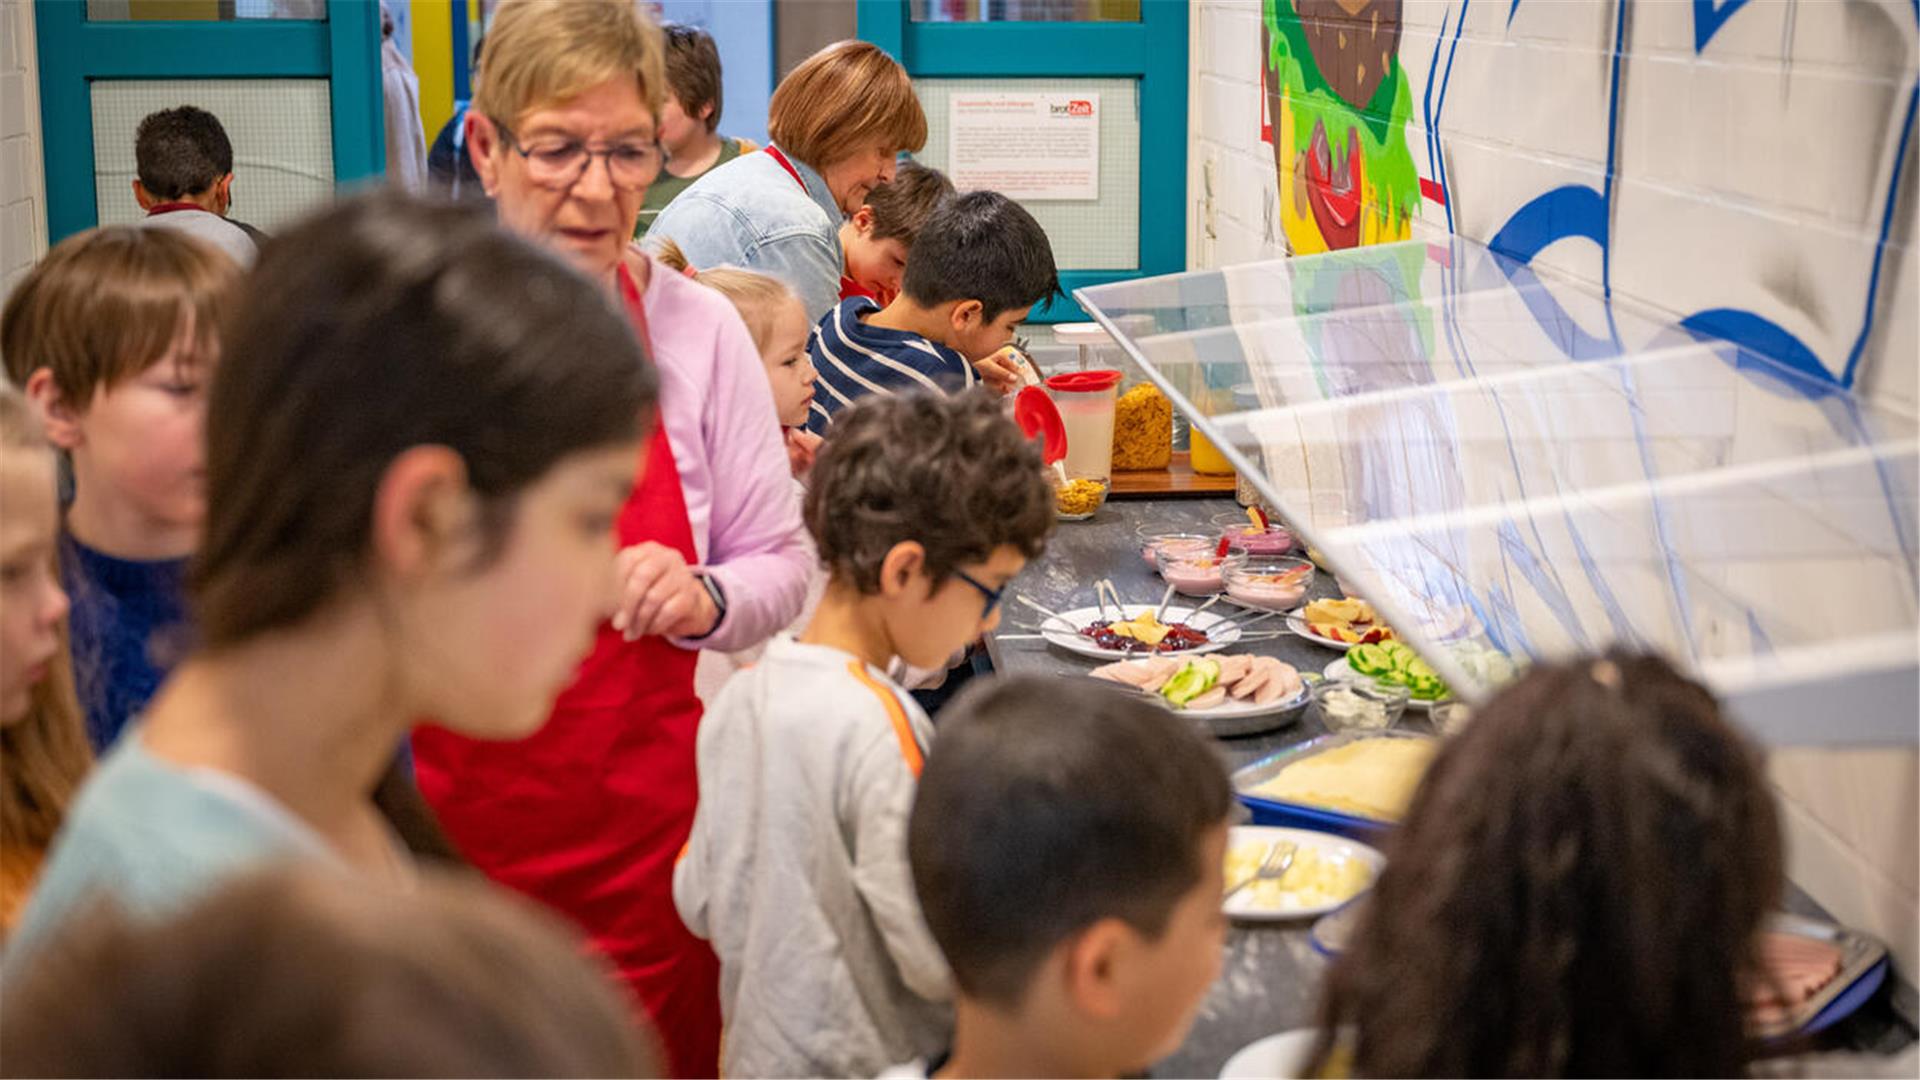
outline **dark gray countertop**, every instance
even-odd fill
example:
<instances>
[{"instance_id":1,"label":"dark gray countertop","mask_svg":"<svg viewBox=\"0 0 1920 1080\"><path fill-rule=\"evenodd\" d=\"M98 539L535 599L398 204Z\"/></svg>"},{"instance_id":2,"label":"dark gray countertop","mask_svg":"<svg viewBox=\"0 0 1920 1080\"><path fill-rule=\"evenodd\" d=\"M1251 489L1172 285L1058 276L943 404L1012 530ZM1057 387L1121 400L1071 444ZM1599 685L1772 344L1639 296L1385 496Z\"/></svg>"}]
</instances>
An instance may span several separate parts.
<instances>
[{"instance_id":1,"label":"dark gray countertop","mask_svg":"<svg viewBox=\"0 0 1920 1080\"><path fill-rule=\"evenodd\" d=\"M1212 1077L1238 1049L1266 1035L1311 1025L1326 961L1307 939L1311 920L1277 923L1236 923L1229 932L1221 976L1209 993L1182 1049L1152 1070L1156 1076ZM1166 587L1139 556L1135 531L1140 524L1190 524L1204 532L1215 515L1240 510L1231 498L1110 502L1089 522L1062 523L1047 552L1018 579L1012 588L1057 611L1094 604L1093 581L1112 578L1127 603L1157 603ZM1038 639L999 640L999 634L1025 633L1013 623L1034 626L1041 617L1018 604L1009 604L1000 632L989 639L989 652L999 673L1083 675L1103 662L1061 651ZM1269 733L1215 740L1232 770L1280 749L1326 732L1301 709L1291 725ZM1289 635L1233 647L1232 652L1249 652L1278 657L1303 672L1317 672L1341 654ZM1308 597L1340 595L1330 575L1317 575ZM1424 724L1409 713L1402 726L1417 728Z\"/></svg>"},{"instance_id":2,"label":"dark gray countertop","mask_svg":"<svg viewBox=\"0 0 1920 1080\"><path fill-rule=\"evenodd\" d=\"M1021 593L1056 611L1095 604L1093 583L1102 577L1113 579L1126 603L1158 602L1166 586L1140 557L1135 529L1143 524L1189 525L1206 532L1214 516L1241 509L1230 499L1166 499L1109 502L1090 521L1061 524L1046 553L1013 583L1001 628L987 641L997 673L1084 675L1103 662L1066 652L1026 635L1042 617L1011 600L1011 593ZM1310 921L1234 924L1228 933L1221 977L1210 990L1183 1047L1151 1071L1157 1077L1213 1077L1237 1050L1265 1036L1312 1025L1326 960L1309 942ZM1888 1053L1912 1043L1911 1031L1888 1003L1891 984L1871 1004L1822 1038L1827 1044ZM1284 748L1326 733L1303 709L1288 726L1263 734L1215 740L1230 770ZM1276 656L1303 672L1318 672L1341 654L1290 635L1233 646L1232 651ZM1785 908L1811 917L1830 918L1803 893L1789 884ZM1308 598L1340 595L1331 575L1319 574ZM1412 730L1430 730L1423 715L1409 710L1399 726Z\"/></svg>"}]
</instances>

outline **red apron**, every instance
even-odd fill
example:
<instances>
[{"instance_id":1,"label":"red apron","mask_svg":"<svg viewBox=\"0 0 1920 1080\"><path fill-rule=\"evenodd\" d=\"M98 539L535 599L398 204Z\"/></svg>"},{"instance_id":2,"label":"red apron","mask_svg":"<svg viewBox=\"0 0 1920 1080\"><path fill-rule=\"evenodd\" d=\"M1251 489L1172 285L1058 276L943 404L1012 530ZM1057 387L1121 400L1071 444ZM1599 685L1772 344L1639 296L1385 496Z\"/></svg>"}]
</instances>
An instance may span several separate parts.
<instances>
[{"instance_id":1,"label":"red apron","mask_svg":"<svg viewBox=\"0 0 1920 1080\"><path fill-rule=\"evenodd\" d=\"M703 709L693 687L697 654L656 636L629 643L605 624L574 682L558 699L551 719L537 734L516 743L480 742L424 727L413 738L419 784L463 854L491 877L557 910L577 923L617 968L652 1020L676 1077L717 1077L720 1028L717 961L708 944L687 932L671 900L673 865L690 832L697 796L694 740ZM656 422L640 480L615 526L621 548L651 539L677 551L691 564L698 561L675 462L663 424ZM638 290L623 265L618 272L623 295L642 342L651 348Z\"/></svg>"}]
</instances>

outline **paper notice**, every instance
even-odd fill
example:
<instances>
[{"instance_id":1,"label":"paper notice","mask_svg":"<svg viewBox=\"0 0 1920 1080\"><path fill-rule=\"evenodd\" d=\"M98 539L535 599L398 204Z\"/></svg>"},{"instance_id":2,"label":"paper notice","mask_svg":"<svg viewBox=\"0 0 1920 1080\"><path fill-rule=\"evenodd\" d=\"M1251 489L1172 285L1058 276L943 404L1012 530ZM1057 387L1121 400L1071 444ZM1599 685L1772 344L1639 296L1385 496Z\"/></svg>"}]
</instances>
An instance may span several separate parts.
<instances>
[{"instance_id":1,"label":"paper notice","mask_svg":"<svg viewBox=\"0 0 1920 1080\"><path fill-rule=\"evenodd\" d=\"M959 190L990 189L1020 200L1097 200L1099 196L1099 93L1058 93L979 92L951 94L949 100L949 174Z\"/></svg>"}]
</instances>

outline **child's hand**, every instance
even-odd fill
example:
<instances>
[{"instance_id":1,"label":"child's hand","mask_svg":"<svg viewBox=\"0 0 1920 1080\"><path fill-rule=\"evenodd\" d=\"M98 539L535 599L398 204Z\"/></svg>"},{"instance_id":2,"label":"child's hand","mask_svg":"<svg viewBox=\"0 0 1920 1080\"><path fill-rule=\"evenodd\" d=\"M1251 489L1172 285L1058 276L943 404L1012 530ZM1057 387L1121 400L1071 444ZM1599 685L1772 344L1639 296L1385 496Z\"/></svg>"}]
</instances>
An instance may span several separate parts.
<instances>
[{"instance_id":1,"label":"child's hand","mask_svg":"<svg viewBox=\"0 0 1920 1080\"><path fill-rule=\"evenodd\" d=\"M1020 386L1022 381L1022 362L1017 358L1011 345L975 363L976 369L984 383L996 393L1005 396Z\"/></svg>"},{"instance_id":2,"label":"child's hand","mask_svg":"<svg viewBox=\"0 0 1920 1080\"><path fill-rule=\"evenodd\" d=\"M629 641L652 635L689 638L700 637L714 630L719 614L706 588L677 551L651 541L625 548L618 553L616 565L621 598L610 622Z\"/></svg>"},{"instance_id":3,"label":"child's hand","mask_svg":"<svg viewBox=\"0 0 1920 1080\"><path fill-rule=\"evenodd\" d=\"M785 444L789 457L791 473L796 478L802 477L812 468L818 449L823 441L822 437L800 428L788 428L786 432Z\"/></svg>"}]
</instances>

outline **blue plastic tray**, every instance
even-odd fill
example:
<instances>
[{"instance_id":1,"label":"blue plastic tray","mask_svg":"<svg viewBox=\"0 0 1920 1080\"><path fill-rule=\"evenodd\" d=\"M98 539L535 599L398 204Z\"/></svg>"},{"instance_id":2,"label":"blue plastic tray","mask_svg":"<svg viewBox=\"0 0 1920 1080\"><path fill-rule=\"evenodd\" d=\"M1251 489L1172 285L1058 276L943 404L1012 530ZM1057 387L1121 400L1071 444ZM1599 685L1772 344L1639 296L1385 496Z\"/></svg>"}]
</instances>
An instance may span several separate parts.
<instances>
[{"instance_id":1,"label":"blue plastic tray","mask_svg":"<svg viewBox=\"0 0 1920 1080\"><path fill-rule=\"evenodd\" d=\"M1364 739L1385 737L1432 740L1433 736L1387 729L1377 732L1351 732L1322 736L1276 752L1236 771L1232 778L1237 797L1249 810L1254 824L1292 827L1327 832L1366 842L1373 842L1392 830L1394 823L1303 804L1265 798L1251 794L1251 790L1270 779L1286 766L1305 757Z\"/></svg>"}]
</instances>

